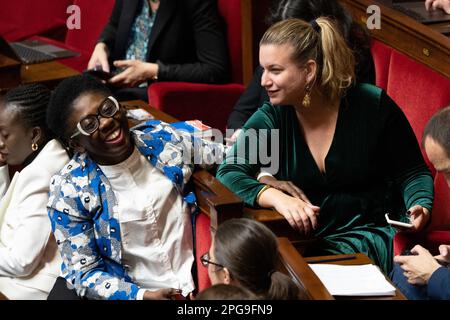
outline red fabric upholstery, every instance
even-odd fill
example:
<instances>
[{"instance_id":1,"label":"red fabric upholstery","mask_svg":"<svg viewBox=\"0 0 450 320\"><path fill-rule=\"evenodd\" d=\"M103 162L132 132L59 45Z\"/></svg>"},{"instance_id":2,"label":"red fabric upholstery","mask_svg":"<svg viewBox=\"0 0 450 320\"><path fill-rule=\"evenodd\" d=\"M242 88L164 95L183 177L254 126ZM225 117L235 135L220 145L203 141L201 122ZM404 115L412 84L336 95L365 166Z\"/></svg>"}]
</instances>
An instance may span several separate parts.
<instances>
[{"instance_id":1,"label":"red fabric upholstery","mask_svg":"<svg viewBox=\"0 0 450 320\"><path fill-rule=\"evenodd\" d=\"M427 122L436 111L450 104L450 80L434 71L422 64L417 62L393 49L391 57L387 90L388 95L400 106L411 124L418 141L421 142L423 131Z\"/></svg>"},{"instance_id":2,"label":"red fabric upholstery","mask_svg":"<svg viewBox=\"0 0 450 320\"><path fill-rule=\"evenodd\" d=\"M243 84L234 84L214 85L194 83L178 82L159 82L151 85L149 91L149 98L150 104L181 120L186 120L197 119L214 128L224 130L226 125L226 121L233 106L244 90Z\"/></svg>"},{"instance_id":3,"label":"red fabric upholstery","mask_svg":"<svg viewBox=\"0 0 450 320\"><path fill-rule=\"evenodd\" d=\"M376 84L386 90L388 94L402 109L409 121L419 142L421 142L423 131L431 116L440 109L450 104L450 79L444 77L422 64L378 41L374 41L372 45L372 52L374 59L376 71ZM418 234L399 232L394 238L394 254L400 254L405 248L409 249L415 245L420 244L436 253L439 245L443 243L450 244L450 191L442 174L437 174L435 178L435 198L431 225L424 231ZM421 150L434 175L434 169L430 164L423 150Z\"/></svg>"},{"instance_id":4,"label":"red fabric upholstery","mask_svg":"<svg viewBox=\"0 0 450 320\"><path fill-rule=\"evenodd\" d=\"M0 34L9 41L14 41L26 38L58 28L65 29L66 20L68 16L66 12L67 7L72 4L73 0L41 0L37 1L33 0L9 0L1 2L0 19Z\"/></svg>"},{"instance_id":5,"label":"red fabric upholstery","mask_svg":"<svg viewBox=\"0 0 450 320\"><path fill-rule=\"evenodd\" d=\"M233 107L245 88L242 84L242 33L241 0L218 0L218 9L226 24L227 28L227 39L232 75L232 84L219 85L199 84L180 82L161 82L150 85L148 90L149 102L154 107L182 120L193 119L201 120L206 124L212 127L222 130L226 128L227 119Z\"/></svg>"},{"instance_id":6,"label":"red fabric upholstery","mask_svg":"<svg viewBox=\"0 0 450 320\"><path fill-rule=\"evenodd\" d=\"M54 45L78 52L81 54L77 57L58 60L63 64L76 70L81 72L86 69L90 57L101 32L107 23L115 2L114 0L75 0L74 4L80 6L81 16L81 29L73 29L68 31L64 42L62 42L43 37L36 37L39 39Z\"/></svg>"},{"instance_id":7,"label":"red fabric upholstery","mask_svg":"<svg viewBox=\"0 0 450 320\"><path fill-rule=\"evenodd\" d=\"M197 215L196 222L196 257L195 257L197 269L197 277L198 293L212 285L211 284L208 274L207 268L202 265L200 258L204 253L208 252L211 244L210 220L209 217L202 213Z\"/></svg>"},{"instance_id":8,"label":"red fabric upholstery","mask_svg":"<svg viewBox=\"0 0 450 320\"><path fill-rule=\"evenodd\" d=\"M391 58L392 48L377 40L373 40L372 43L371 50L374 61L375 66L376 78L376 85L386 91L387 87L389 71L390 60Z\"/></svg>"},{"instance_id":9,"label":"red fabric upholstery","mask_svg":"<svg viewBox=\"0 0 450 320\"><path fill-rule=\"evenodd\" d=\"M228 46L229 56L232 71L231 76L232 82L237 83L243 83L242 70L242 31L241 2L240 0L218 0L218 7L220 14L226 22L227 42Z\"/></svg>"}]
</instances>

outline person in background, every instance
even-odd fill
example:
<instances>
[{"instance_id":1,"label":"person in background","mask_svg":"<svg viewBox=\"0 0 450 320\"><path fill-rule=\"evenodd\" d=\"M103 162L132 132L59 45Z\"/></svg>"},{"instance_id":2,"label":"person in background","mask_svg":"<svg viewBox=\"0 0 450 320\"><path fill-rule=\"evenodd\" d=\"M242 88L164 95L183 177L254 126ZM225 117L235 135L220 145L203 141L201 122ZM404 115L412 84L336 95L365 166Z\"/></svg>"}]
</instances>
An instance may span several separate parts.
<instances>
[{"instance_id":1,"label":"person in background","mask_svg":"<svg viewBox=\"0 0 450 320\"><path fill-rule=\"evenodd\" d=\"M120 72L107 82L114 88L119 89L115 94L120 100L128 100L139 99L147 101L147 83L154 81L179 81L209 83L222 83L228 80L228 65L227 48L223 28L217 11L217 0L117 0L109 21L102 32L88 64L88 69L98 68L108 72L113 71Z\"/></svg>"},{"instance_id":2,"label":"person in background","mask_svg":"<svg viewBox=\"0 0 450 320\"><path fill-rule=\"evenodd\" d=\"M309 23L298 19L289 19L278 22L267 30L260 42L260 63L263 69L262 83L270 98L246 123L241 134L218 169L217 178L251 207L273 208L283 216L294 230L307 237L315 237L317 241L307 248L306 256L361 253L367 255L387 273L392 269L392 241L396 230L387 224L384 214L389 211L395 218L407 220L409 214L413 219L413 231L420 231L429 222L433 198L433 180L424 160L412 129L401 109L381 89L369 84L354 84L354 56L334 22L327 18L321 17ZM256 180L255 176L264 167L279 180L289 180L302 189L309 201L302 200ZM255 158L263 146L279 145L279 152L272 154L269 163L263 157Z\"/></svg>"},{"instance_id":3,"label":"person in background","mask_svg":"<svg viewBox=\"0 0 450 320\"><path fill-rule=\"evenodd\" d=\"M370 49L370 40L367 32L362 27L352 20L351 14L342 7L337 0L282 0L276 2L276 5L272 8L269 19L269 25L290 18L296 18L307 21L313 20L321 16L326 16L335 19L335 20L347 43L352 50L356 60L356 82L365 82L375 84L375 69ZM241 128L254 112L266 102L270 100L264 87L261 83L263 68L259 66L256 70L253 78L251 82L236 104L228 120L228 128L236 130L231 138L232 142L236 140Z\"/></svg>"},{"instance_id":4,"label":"person in background","mask_svg":"<svg viewBox=\"0 0 450 320\"><path fill-rule=\"evenodd\" d=\"M195 298L195 300L256 300L256 296L253 293L241 286L235 286L235 285L219 283L208 288L199 293Z\"/></svg>"},{"instance_id":5,"label":"person in background","mask_svg":"<svg viewBox=\"0 0 450 320\"><path fill-rule=\"evenodd\" d=\"M75 154L67 165L52 178L48 208L49 215L63 261L62 271L67 284L72 287L80 298L95 299L169 299L179 294L186 296L195 289L191 269L194 262L191 214L195 200L194 194L185 188L194 168L193 159L214 154L223 154L223 145L197 139L195 144L188 133L177 131L168 124L155 120L143 123L130 130L124 110L105 85L87 74L67 79L61 82L55 90L50 103L47 122L57 138L74 150ZM205 163L212 163L209 158ZM188 154L194 158L186 158Z\"/></svg>"},{"instance_id":6,"label":"person in background","mask_svg":"<svg viewBox=\"0 0 450 320\"><path fill-rule=\"evenodd\" d=\"M433 257L428 250L419 245L411 249L412 255L404 256L395 256L393 260L397 263L394 268L391 277L394 283L408 299L418 300L437 299L441 299L450 300L450 270L448 266L450 265L450 244L446 243L439 246L440 255ZM425 151L430 161L438 173L443 173L450 189L450 105L435 114L429 121L424 131L422 140Z\"/></svg>"},{"instance_id":7,"label":"person in background","mask_svg":"<svg viewBox=\"0 0 450 320\"><path fill-rule=\"evenodd\" d=\"M240 218L242 219L230 219L219 225L213 237L210 250L201 257L202 266L208 267L208 272L212 285L223 284L239 286L250 291L259 299L280 300L290 300L299 298L299 289L289 277L276 270L279 255L277 237L265 226L261 223L250 219Z\"/></svg>"},{"instance_id":8,"label":"person in background","mask_svg":"<svg viewBox=\"0 0 450 320\"><path fill-rule=\"evenodd\" d=\"M45 300L60 273L61 261L48 217L46 207L51 176L60 170L69 160L68 156L60 144L53 139L53 135L46 125L46 118L47 108L50 97L50 91L42 85L27 85L10 90L0 102L0 181L1 185L0 216L0 292L10 299ZM10 180L8 166L19 166L23 168Z\"/></svg>"},{"instance_id":9,"label":"person in background","mask_svg":"<svg viewBox=\"0 0 450 320\"><path fill-rule=\"evenodd\" d=\"M426 0L425 2L425 6L427 10L431 10L442 9L446 14L450 14L450 0Z\"/></svg>"}]
</instances>

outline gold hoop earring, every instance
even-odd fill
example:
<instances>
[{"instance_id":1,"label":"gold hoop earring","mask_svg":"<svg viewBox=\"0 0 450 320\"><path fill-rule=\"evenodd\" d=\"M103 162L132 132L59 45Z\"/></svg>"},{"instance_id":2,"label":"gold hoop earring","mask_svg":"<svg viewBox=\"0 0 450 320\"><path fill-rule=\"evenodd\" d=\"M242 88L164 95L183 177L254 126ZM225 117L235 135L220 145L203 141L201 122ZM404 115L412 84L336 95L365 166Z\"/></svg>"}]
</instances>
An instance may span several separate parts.
<instances>
[{"instance_id":1,"label":"gold hoop earring","mask_svg":"<svg viewBox=\"0 0 450 320\"><path fill-rule=\"evenodd\" d=\"M38 144L36 143L32 143L31 148L33 151L37 151L38 149Z\"/></svg>"},{"instance_id":2,"label":"gold hoop earring","mask_svg":"<svg viewBox=\"0 0 450 320\"><path fill-rule=\"evenodd\" d=\"M302 104L305 108L309 108L311 103L311 97L310 95L311 89L309 85L306 85L305 90L305 96L303 97Z\"/></svg>"}]
</instances>

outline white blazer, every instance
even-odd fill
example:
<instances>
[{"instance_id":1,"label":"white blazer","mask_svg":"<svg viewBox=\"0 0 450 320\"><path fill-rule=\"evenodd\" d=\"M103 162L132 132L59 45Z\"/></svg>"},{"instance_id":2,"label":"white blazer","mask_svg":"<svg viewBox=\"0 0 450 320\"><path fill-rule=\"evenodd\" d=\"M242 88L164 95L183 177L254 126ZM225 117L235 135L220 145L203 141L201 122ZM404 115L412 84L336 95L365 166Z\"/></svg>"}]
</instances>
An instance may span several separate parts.
<instances>
[{"instance_id":1,"label":"white blazer","mask_svg":"<svg viewBox=\"0 0 450 320\"><path fill-rule=\"evenodd\" d=\"M60 144L55 140L50 140L33 161L14 177L13 182L0 201L0 292L10 299L41 299L46 297L53 286L57 277L60 273L61 259L51 229L50 221L47 212L47 207L50 179L55 174L70 160ZM6 186L9 180L6 179L8 169L5 165L1 170L0 179L4 179ZM0 182L0 193L2 184Z\"/></svg>"}]
</instances>

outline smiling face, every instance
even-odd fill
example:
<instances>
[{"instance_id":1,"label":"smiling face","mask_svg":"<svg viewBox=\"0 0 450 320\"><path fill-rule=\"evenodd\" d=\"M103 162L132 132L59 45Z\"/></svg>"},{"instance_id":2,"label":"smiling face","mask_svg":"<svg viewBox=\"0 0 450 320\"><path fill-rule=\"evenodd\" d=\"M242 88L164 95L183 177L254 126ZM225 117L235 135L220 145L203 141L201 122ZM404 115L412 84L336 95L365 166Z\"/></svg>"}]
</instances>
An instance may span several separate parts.
<instances>
[{"instance_id":1,"label":"smiling face","mask_svg":"<svg viewBox=\"0 0 450 320\"><path fill-rule=\"evenodd\" d=\"M14 106L6 106L3 104L0 105L0 162L6 163L9 165L20 165L24 163L26 158L30 156L32 152L31 146L33 142L33 129L26 126L19 113Z\"/></svg>"},{"instance_id":2,"label":"smiling face","mask_svg":"<svg viewBox=\"0 0 450 320\"><path fill-rule=\"evenodd\" d=\"M277 105L289 105L300 106L305 93L305 85L311 81L307 67L302 67L292 60L293 48L290 44L284 44L280 45L274 44L264 44L260 46L260 64L264 70L261 80L261 84L266 90L272 104Z\"/></svg>"},{"instance_id":3,"label":"smiling face","mask_svg":"<svg viewBox=\"0 0 450 320\"><path fill-rule=\"evenodd\" d=\"M81 152L87 152L90 157L97 163L101 165L113 165L121 162L128 158L131 154L133 149L133 145L131 141L129 127L125 113L122 108L111 118L105 118L98 116L100 123L98 130L88 136L80 134L73 138L71 143L75 150ZM67 126L69 135L77 131L77 125L81 119L89 115L97 115L99 107L108 96L95 92L88 92L80 96L74 101L71 114L68 119Z\"/></svg>"}]
</instances>

